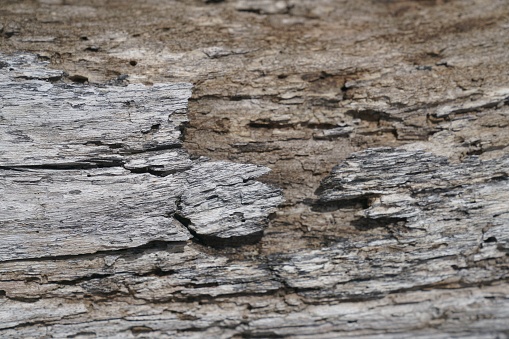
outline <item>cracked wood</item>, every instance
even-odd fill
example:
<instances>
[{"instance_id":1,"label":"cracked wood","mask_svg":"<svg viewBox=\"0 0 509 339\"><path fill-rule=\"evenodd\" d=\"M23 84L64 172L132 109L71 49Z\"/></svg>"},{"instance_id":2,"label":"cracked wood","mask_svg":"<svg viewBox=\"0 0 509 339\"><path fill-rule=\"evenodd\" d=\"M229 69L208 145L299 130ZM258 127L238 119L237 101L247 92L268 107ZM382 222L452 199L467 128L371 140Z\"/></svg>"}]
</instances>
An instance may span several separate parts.
<instances>
[{"instance_id":1,"label":"cracked wood","mask_svg":"<svg viewBox=\"0 0 509 339\"><path fill-rule=\"evenodd\" d=\"M95 253L0 261L0 336L10 338L28 337L187 338L282 338L506 338L509 328L508 270L505 169L509 145L508 83L509 7L501 0L358 1L354 0L207 0L173 1L22 0L2 2L0 13L0 44L4 52L32 51L52 64L53 72L48 81L119 85L188 82L194 85L182 147L194 154L230 161L266 165L273 170L262 179L282 187L287 201L278 208L258 244L214 250L195 241L156 241L130 248L104 250ZM163 158L147 159L147 152L123 154L131 160L120 166L134 174L177 175ZM190 219L184 215L185 203L214 206L214 192L195 189L202 198L178 196L174 217L190 227ZM144 127L147 138L164 126L157 124ZM157 157L182 149L148 152ZM379 177L369 164L387 169ZM15 71L21 79L30 80L25 71ZM230 216L242 222L244 211ZM101 145L113 150L122 144ZM459 181L446 175L449 170Z\"/></svg>"},{"instance_id":2,"label":"cracked wood","mask_svg":"<svg viewBox=\"0 0 509 339\"><path fill-rule=\"evenodd\" d=\"M0 237L4 240L0 250L0 261L81 254L140 246L153 241L181 242L192 238L189 230L205 242L221 241L222 246L260 238L268 215L282 200L279 190L251 179L266 173L269 169L259 166L207 161L203 158L193 160L181 147L182 129L186 120L187 100L190 95L191 84L160 84L149 87L141 85L95 87L86 85L69 85L53 82L63 73L50 70L33 55L21 54L11 57L1 55L0 88L2 103L0 114L0 163L1 171L0 192L3 198L0 204ZM179 217L187 220L186 226L181 224Z\"/></svg>"}]
</instances>

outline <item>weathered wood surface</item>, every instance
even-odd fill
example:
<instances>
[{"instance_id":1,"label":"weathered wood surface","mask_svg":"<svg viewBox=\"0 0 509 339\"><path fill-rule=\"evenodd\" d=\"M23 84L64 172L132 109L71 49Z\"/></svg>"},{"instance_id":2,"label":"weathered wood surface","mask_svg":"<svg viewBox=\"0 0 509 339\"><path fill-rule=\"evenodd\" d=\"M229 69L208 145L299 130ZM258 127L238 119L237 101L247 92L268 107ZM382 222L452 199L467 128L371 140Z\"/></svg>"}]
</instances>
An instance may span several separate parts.
<instances>
[{"instance_id":1,"label":"weathered wood surface","mask_svg":"<svg viewBox=\"0 0 509 339\"><path fill-rule=\"evenodd\" d=\"M348 299L374 298L406 289L414 290L435 285L466 286L478 285L493 280L497 281L507 279L509 275L506 258L509 251L509 156L494 160L480 161L476 155L465 159L460 163L452 164L445 158L421 151L407 151L402 149L378 148L356 153L334 168L330 176L324 179L320 188L319 198L331 208L339 209L357 204L362 205L362 209L356 213L359 218L351 223L359 230L370 235L357 239L346 238L334 245L318 250L288 255L278 268L279 275L293 288L310 289L302 293L316 297L339 296Z\"/></svg>"},{"instance_id":2,"label":"weathered wood surface","mask_svg":"<svg viewBox=\"0 0 509 339\"><path fill-rule=\"evenodd\" d=\"M119 170L159 181L177 175L187 166L208 173L215 162L200 162L186 152L217 159L264 165L273 169L262 179L283 188L286 200L277 210L259 243L235 248L212 248L193 241L155 241L137 247L103 250L96 253L8 260L0 263L0 336L5 337L264 337L506 338L509 332L507 185L507 157L509 150L508 71L509 60L508 3L496 0L406 1L307 0L297 1L119 1L29 0L0 2L0 45L3 52L31 51L51 62L52 72L17 80L31 83L49 78L40 90L88 80L99 93L104 83L125 86L111 91L129 91L127 84L181 82L194 83L182 147L136 153L117 151L123 144L73 146L124 161ZM189 223L183 211L197 203L195 223L207 212L212 192L199 185L174 201L180 222ZM170 129L158 135L150 122L143 127L145 137L170 138ZM112 171L99 163L88 160L80 171ZM175 174L167 164L178 155L184 160ZM26 167L15 175L51 170ZM242 215L232 213L232 226L242 222ZM228 196L235 186L217 187ZM252 166L253 177L264 169ZM142 151L145 143L132 143ZM60 168L61 173L76 169Z\"/></svg>"},{"instance_id":3,"label":"weathered wood surface","mask_svg":"<svg viewBox=\"0 0 509 339\"><path fill-rule=\"evenodd\" d=\"M185 241L191 238L190 231L210 242L217 238L240 241L259 236L264 226L264 219L282 200L279 190L250 180L267 172L263 167L222 162L209 162L203 159L191 160L190 155L181 149L181 131L186 118L187 100L190 95L190 84L114 87L99 87L50 83L45 80L55 77L55 71L44 72L46 68L34 55L0 56L0 95L2 99L0 134L2 138L0 149L1 180L0 193L3 197L0 203L0 236L3 240L0 252L0 261L20 259L72 255L141 246L154 241Z\"/></svg>"}]
</instances>

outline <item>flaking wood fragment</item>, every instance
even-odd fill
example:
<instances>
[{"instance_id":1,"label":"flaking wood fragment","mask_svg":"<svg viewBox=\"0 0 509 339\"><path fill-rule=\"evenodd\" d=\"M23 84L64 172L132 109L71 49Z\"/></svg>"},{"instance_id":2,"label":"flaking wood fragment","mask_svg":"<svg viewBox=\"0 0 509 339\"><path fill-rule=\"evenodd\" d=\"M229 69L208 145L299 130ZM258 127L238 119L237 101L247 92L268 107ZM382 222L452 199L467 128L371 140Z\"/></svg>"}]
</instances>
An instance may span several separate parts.
<instances>
[{"instance_id":1,"label":"flaking wood fragment","mask_svg":"<svg viewBox=\"0 0 509 339\"><path fill-rule=\"evenodd\" d=\"M351 223L358 230L365 233L364 237L353 238L347 237L330 246L319 249L275 257L279 261L276 269L287 285L299 289L307 289L303 294L315 297L340 297L348 300L379 297L402 290L413 290L439 285L470 286L493 280L503 280L509 277L506 260L509 249L509 159L507 155L496 159L483 161L477 156L471 156L458 163L451 163L447 158L423 151L388 148L375 148L353 154L333 169L331 174L323 180L319 192L320 203L336 209L350 208L355 205L362 206Z\"/></svg>"},{"instance_id":2,"label":"flaking wood fragment","mask_svg":"<svg viewBox=\"0 0 509 339\"><path fill-rule=\"evenodd\" d=\"M209 244L219 237L222 245L256 240L263 231L266 217L282 200L280 191L252 179L269 171L264 167L223 162L210 162L203 158L192 160L189 154L181 148L182 130L186 121L187 100L191 93L191 84L158 84L150 87L131 85L126 87L70 85L46 81L58 77L59 72L50 70L33 55L20 54L13 56L1 55L0 84L1 107L0 116L0 165L1 171L0 236L3 240L0 250L0 260L6 260L73 255L141 246L154 241L179 242L192 238L190 231Z\"/></svg>"}]
</instances>

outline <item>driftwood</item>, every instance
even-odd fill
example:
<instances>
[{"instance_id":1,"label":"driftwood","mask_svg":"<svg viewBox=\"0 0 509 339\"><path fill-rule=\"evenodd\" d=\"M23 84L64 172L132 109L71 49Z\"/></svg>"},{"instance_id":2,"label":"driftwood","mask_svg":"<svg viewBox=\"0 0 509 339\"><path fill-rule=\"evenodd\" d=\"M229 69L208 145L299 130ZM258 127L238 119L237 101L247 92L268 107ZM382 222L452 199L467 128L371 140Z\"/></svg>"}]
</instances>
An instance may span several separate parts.
<instances>
[{"instance_id":1,"label":"driftwood","mask_svg":"<svg viewBox=\"0 0 509 339\"><path fill-rule=\"evenodd\" d=\"M148 338L257 337L327 338L348 337L399 338L506 338L509 332L509 189L508 7L502 0L412 1L247 1L136 1L110 2L58 0L0 2L0 179L0 337Z\"/></svg>"},{"instance_id":2,"label":"driftwood","mask_svg":"<svg viewBox=\"0 0 509 339\"><path fill-rule=\"evenodd\" d=\"M44 81L19 79L49 79L56 76L54 70L44 74L44 64L37 62L35 56L20 56L3 59L1 83L2 107L2 144L1 148L2 180L0 189L3 199L0 206L2 213L0 236L4 239L0 254L0 261L19 259L73 255L141 246L154 241L178 242L191 239L190 231L207 243L224 240L240 242L251 241L250 237L259 237L263 229L263 220L281 200L280 191L251 179L267 172L267 168L194 159L181 149L181 136L190 89L190 84L114 87L97 88L88 86L52 84Z\"/></svg>"}]
</instances>

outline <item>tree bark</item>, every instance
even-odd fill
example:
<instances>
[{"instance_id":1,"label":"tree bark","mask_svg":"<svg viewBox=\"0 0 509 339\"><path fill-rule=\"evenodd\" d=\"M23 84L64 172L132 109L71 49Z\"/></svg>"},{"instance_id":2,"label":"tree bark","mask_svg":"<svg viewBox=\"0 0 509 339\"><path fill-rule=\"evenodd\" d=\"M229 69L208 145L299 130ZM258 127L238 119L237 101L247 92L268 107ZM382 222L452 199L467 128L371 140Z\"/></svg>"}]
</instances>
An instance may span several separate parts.
<instances>
[{"instance_id":1,"label":"tree bark","mask_svg":"<svg viewBox=\"0 0 509 339\"><path fill-rule=\"evenodd\" d=\"M0 333L1 337L220 338L280 337L309 338L363 337L504 338L509 332L509 163L508 8L503 1L292 1L94 1L52 0L0 2L0 239Z\"/></svg>"}]
</instances>

